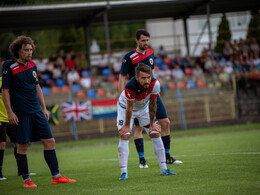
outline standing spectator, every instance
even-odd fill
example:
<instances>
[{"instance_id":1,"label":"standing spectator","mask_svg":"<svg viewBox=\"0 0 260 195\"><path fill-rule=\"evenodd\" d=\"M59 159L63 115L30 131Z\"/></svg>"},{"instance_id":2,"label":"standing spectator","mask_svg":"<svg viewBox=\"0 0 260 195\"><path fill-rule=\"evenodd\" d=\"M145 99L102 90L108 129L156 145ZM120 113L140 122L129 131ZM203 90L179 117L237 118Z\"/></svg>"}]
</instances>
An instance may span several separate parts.
<instances>
[{"instance_id":1,"label":"standing spectator","mask_svg":"<svg viewBox=\"0 0 260 195\"><path fill-rule=\"evenodd\" d=\"M60 175L58 162L55 150L55 141L48 123L49 115L46 107L41 88L38 82L36 64L31 60L33 51L35 47L33 41L30 37L20 36L10 44L10 50L15 60L4 63L3 72L2 95L4 104L7 111L10 124L16 126L16 130L18 142L17 149L17 155L16 155L18 167L18 172L22 175L24 182L24 187L28 187L32 188L37 187L32 181L29 176L27 157L26 153L31 141L42 141L44 149L44 154L45 160L52 174L52 184L67 183L76 182L76 180L72 180Z\"/></svg>"},{"instance_id":2,"label":"standing spectator","mask_svg":"<svg viewBox=\"0 0 260 195\"><path fill-rule=\"evenodd\" d=\"M161 171L161 175L177 175L168 169L167 170L164 145L163 144L160 133L161 129L154 121L156 113L156 100L160 91L160 85L158 81L153 78L151 80L152 70L148 65L141 63L135 68L136 76L131 79L125 86L124 90L121 94L118 101L117 121L117 125L120 138L118 148L118 152L119 162L121 170L121 175L119 179L124 180L128 179L127 167L129 152L129 140L131 135L131 131L135 117L139 122L140 126L145 128L145 130L152 140L154 152L158 160Z\"/></svg>"}]
</instances>

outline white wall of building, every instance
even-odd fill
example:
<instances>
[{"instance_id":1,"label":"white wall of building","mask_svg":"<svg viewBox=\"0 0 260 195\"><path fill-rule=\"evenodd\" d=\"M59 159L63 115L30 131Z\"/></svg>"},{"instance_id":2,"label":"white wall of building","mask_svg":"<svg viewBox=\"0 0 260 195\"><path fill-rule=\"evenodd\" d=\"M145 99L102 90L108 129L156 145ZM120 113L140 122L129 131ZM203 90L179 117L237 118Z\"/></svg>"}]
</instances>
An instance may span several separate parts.
<instances>
[{"instance_id":1,"label":"white wall of building","mask_svg":"<svg viewBox=\"0 0 260 195\"><path fill-rule=\"evenodd\" d=\"M150 42L152 46L156 53L160 45L163 45L166 50L172 58L178 51L183 57L187 54L185 42L185 37L183 23L183 19L175 20L171 18L165 18L163 19L152 19L146 21L146 28L149 32L151 36ZM236 39L237 40L241 38L245 39L246 37L248 25L251 17L249 12L238 12L234 13L226 13L229 22L232 35L232 40ZM192 56L194 47L206 21L206 15L202 16L191 17L187 20L189 35L190 49L190 53ZM213 45L213 47L216 41L218 26L221 20L222 14L215 14L210 16ZM209 38L208 33L208 29L207 27L194 54L195 55L200 55L204 47L208 48Z\"/></svg>"}]
</instances>

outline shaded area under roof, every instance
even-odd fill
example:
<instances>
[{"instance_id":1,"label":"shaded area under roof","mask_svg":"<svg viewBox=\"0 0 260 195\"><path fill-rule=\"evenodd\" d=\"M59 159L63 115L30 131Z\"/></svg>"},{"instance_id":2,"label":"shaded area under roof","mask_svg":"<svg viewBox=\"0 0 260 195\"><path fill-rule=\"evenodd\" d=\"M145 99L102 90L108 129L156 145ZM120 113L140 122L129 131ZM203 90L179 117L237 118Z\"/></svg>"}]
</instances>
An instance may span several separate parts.
<instances>
[{"instance_id":1,"label":"shaded area under roof","mask_svg":"<svg viewBox=\"0 0 260 195\"><path fill-rule=\"evenodd\" d=\"M78 27L91 24L103 24L104 21L103 12L108 10L108 19L109 23L122 23L139 21L143 21L147 19L162 18L166 18L171 17L175 19L197 15L206 15L206 4L209 2L211 14L242 11L259 10L260 8L260 0L216 0L212 1L208 0L141 0L137 1L133 0L131 1L113 1L109 3L105 2L89 3L74 3L60 4L23 6L7 7L0 7L0 31L30 30L37 29L50 29L66 27Z\"/></svg>"}]
</instances>

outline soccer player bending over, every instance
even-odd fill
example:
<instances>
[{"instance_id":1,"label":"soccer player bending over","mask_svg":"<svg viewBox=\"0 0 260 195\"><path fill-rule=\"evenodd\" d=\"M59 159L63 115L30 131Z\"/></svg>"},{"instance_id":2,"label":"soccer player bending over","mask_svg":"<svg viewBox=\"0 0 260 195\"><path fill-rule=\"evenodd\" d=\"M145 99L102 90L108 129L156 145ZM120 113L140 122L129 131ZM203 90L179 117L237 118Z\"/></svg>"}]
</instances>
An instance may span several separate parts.
<instances>
[{"instance_id":1,"label":"soccer player bending over","mask_svg":"<svg viewBox=\"0 0 260 195\"><path fill-rule=\"evenodd\" d=\"M139 122L140 126L143 127L152 140L154 152L158 160L161 171L161 175L177 175L166 168L166 159L164 147L161 137L160 132L161 131L160 127L154 122L154 118L156 113L156 100L158 95L160 91L160 86L159 82L155 79L151 77L152 73L152 69L148 66L142 63L140 63L135 69L136 76L129 80L120 96L118 101L117 120L117 125L120 138L119 141L118 150L119 162L121 170L121 175L119 179L124 180L128 179L127 166L128 159L129 153L129 141L131 134L131 130L135 117Z\"/></svg>"},{"instance_id":2,"label":"soccer player bending over","mask_svg":"<svg viewBox=\"0 0 260 195\"><path fill-rule=\"evenodd\" d=\"M29 176L26 152L30 142L37 141L42 141L44 148L44 158L50 169L52 176L52 184L67 183L76 182L76 180L72 180L60 175L55 149L55 141L48 123L49 116L46 107L42 91L38 81L36 64L31 60L33 51L35 47L33 41L30 37L20 36L10 44L10 50L15 60L4 63L2 78L2 97L7 111L10 124L15 125L18 142L16 159L17 157L18 171L22 176L24 181L24 187L38 187L32 181Z\"/></svg>"}]
</instances>

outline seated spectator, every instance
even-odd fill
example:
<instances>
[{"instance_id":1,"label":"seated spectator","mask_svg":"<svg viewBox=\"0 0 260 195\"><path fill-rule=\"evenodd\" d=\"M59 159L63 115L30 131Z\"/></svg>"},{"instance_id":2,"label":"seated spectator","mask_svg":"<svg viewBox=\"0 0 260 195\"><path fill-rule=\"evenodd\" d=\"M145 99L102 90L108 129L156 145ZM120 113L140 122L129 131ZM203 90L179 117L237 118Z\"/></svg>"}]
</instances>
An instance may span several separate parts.
<instances>
[{"instance_id":1,"label":"seated spectator","mask_svg":"<svg viewBox=\"0 0 260 195\"><path fill-rule=\"evenodd\" d=\"M173 65L172 69L173 68L175 67L175 65L179 65L179 68L183 69L182 59L181 59L180 55L176 54L178 55L175 55L175 56L172 62L174 63L172 63Z\"/></svg>"},{"instance_id":2,"label":"seated spectator","mask_svg":"<svg viewBox=\"0 0 260 195\"><path fill-rule=\"evenodd\" d=\"M113 63L112 68L113 74L116 76L117 80L118 80L121 67L122 63L121 58L117 58L117 60Z\"/></svg>"},{"instance_id":3,"label":"seated spectator","mask_svg":"<svg viewBox=\"0 0 260 195\"><path fill-rule=\"evenodd\" d=\"M49 62L54 63L55 63L58 57L56 53L52 53L49 59Z\"/></svg>"},{"instance_id":4,"label":"seated spectator","mask_svg":"<svg viewBox=\"0 0 260 195\"><path fill-rule=\"evenodd\" d=\"M205 81L204 73L203 72L199 64L196 64L194 69L193 70L193 75L192 73L194 81L198 81L201 80Z\"/></svg>"},{"instance_id":5,"label":"seated spectator","mask_svg":"<svg viewBox=\"0 0 260 195\"><path fill-rule=\"evenodd\" d=\"M68 72L67 77L67 81L70 87L74 84L80 84L80 76L76 68L74 67Z\"/></svg>"},{"instance_id":6,"label":"seated spectator","mask_svg":"<svg viewBox=\"0 0 260 195\"><path fill-rule=\"evenodd\" d=\"M66 68L65 64L62 58L60 57L59 56L56 60L55 65L60 66L60 67L62 71L62 73L64 73Z\"/></svg>"},{"instance_id":7,"label":"seated spectator","mask_svg":"<svg viewBox=\"0 0 260 195\"><path fill-rule=\"evenodd\" d=\"M82 72L82 76L80 80L80 84L83 89L86 90L90 89L91 87L91 78L89 78L87 73L86 72Z\"/></svg>"},{"instance_id":8,"label":"seated spectator","mask_svg":"<svg viewBox=\"0 0 260 195\"><path fill-rule=\"evenodd\" d=\"M88 68L88 64L85 54L82 52L78 54L75 60L75 62L77 66L77 67L80 71L87 70Z\"/></svg>"},{"instance_id":9,"label":"seated spectator","mask_svg":"<svg viewBox=\"0 0 260 195\"><path fill-rule=\"evenodd\" d=\"M165 50L163 45L162 44L159 48L158 53L158 57L162 59L163 61L164 59L167 55L167 54L166 50Z\"/></svg>"},{"instance_id":10,"label":"seated spectator","mask_svg":"<svg viewBox=\"0 0 260 195\"><path fill-rule=\"evenodd\" d=\"M194 66L188 54L187 56L186 54L185 59L184 57L182 61L184 68L193 68Z\"/></svg>"},{"instance_id":11,"label":"seated spectator","mask_svg":"<svg viewBox=\"0 0 260 195\"><path fill-rule=\"evenodd\" d=\"M224 67L226 65L227 61L225 57L223 56L222 55L219 61L218 60L218 64L220 67Z\"/></svg>"},{"instance_id":12,"label":"seated spectator","mask_svg":"<svg viewBox=\"0 0 260 195\"><path fill-rule=\"evenodd\" d=\"M250 65L248 60L244 57L243 56L242 66L242 70L244 67L246 71L249 72L250 72Z\"/></svg>"},{"instance_id":13,"label":"seated spectator","mask_svg":"<svg viewBox=\"0 0 260 195\"><path fill-rule=\"evenodd\" d=\"M230 82L230 78L228 74L225 72L223 67L222 67L220 72L218 76L218 78L220 82L220 83L225 85L225 84Z\"/></svg>"},{"instance_id":14,"label":"seated spectator","mask_svg":"<svg viewBox=\"0 0 260 195\"><path fill-rule=\"evenodd\" d=\"M250 45L250 51L251 51L255 54L259 54L259 47L257 43L255 38L252 38Z\"/></svg>"},{"instance_id":15,"label":"seated spectator","mask_svg":"<svg viewBox=\"0 0 260 195\"><path fill-rule=\"evenodd\" d=\"M65 53L63 49L62 48L59 52L58 57L62 58L65 63L66 57Z\"/></svg>"},{"instance_id":16,"label":"seated spectator","mask_svg":"<svg viewBox=\"0 0 260 195\"><path fill-rule=\"evenodd\" d=\"M240 74L242 67L240 63L239 64L239 60L235 60L233 64L233 70L236 75L239 74Z\"/></svg>"},{"instance_id":17,"label":"seated spectator","mask_svg":"<svg viewBox=\"0 0 260 195\"><path fill-rule=\"evenodd\" d=\"M161 72L161 77L163 77L165 81L167 81L171 80L172 76L172 72L171 71L166 64L165 66L164 64L163 69Z\"/></svg>"},{"instance_id":18,"label":"seated spectator","mask_svg":"<svg viewBox=\"0 0 260 195\"><path fill-rule=\"evenodd\" d=\"M37 67L37 71L43 73L44 73L48 70L48 66L46 60L45 60L41 57L37 63L36 65Z\"/></svg>"},{"instance_id":19,"label":"seated spectator","mask_svg":"<svg viewBox=\"0 0 260 195\"><path fill-rule=\"evenodd\" d=\"M232 47L234 55L235 54L237 54L238 50L238 45L237 40L234 40L233 43Z\"/></svg>"},{"instance_id":20,"label":"seated spectator","mask_svg":"<svg viewBox=\"0 0 260 195\"><path fill-rule=\"evenodd\" d=\"M254 55L253 60L253 64L258 68L260 68L260 60L259 53L258 53Z\"/></svg>"},{"instance_id":21,"label":"seated spectator","mask_svg":"<svg viewBox=\"0 0 260 195\"><path fill-rule=\"evenodd\" d=\"M233 55L233 50L230 45L229 42L226 41L223 49L223 54L226 59L227 59L231 56Z\"/></svg>"},{"instance_id":22,"label":"seated spectator","mask_svg":"<svg viewBox=\"0 0 260 195\"><path fill-rule=\"evenodd\" d=\"M108 59L104 57L106 56L103 54L99 60L98 63L98 74L101 75L102 75L102 71L105 69L109 68L109 66Z\"/></svg>"},{"instance_id":23,"label":"seated spectator","mask_svg":"<svg viewBox=\"0 0 260 195\"><path fill-rule=\"evenodd\" d=\"M208 56L206 56L205 61L205 72L209 74L213 74L211 73L214 71L214 67L215 68L217 64L216 60L211 61L210 57Z\"/></svg>"},{"instance_id":24,"label":"seated spectator","mask_svg":"<svg viewBox=\"0 0 260 195\"><path fill-rule=\"evenodd\" d=\"M238 51L241 53L245 52L246 53L250 52L249 51L249 46L248 48L247 44L245 44L243 39L241 38L240 38L238 47Z\"/></svg>"},{"instance_id":25,"label":"seated spectator","mask_svg":"<svg viewBox=\"0 0 260 195\"><path fill-rule=\"evenodd\" d=\"M184 73L182 69L181 70L180 65L175 65L174 69L172 71L172 75L175 80L182 80L186 77L184 77Z\"/></svg>"},{"instance_id":26,"label":"seated spectator","mask_svg":"<svg viewBox=\"0 0 260 195\"><path fill-rule=\"evenodd\" d=\"M55 64L54 67L53 71L52 72L53 74L52 75L54 80L56 80L63 77L63 74L61 73L63 73L60 65Z\"/></svg>"},{"instance_id":27,"label":"seated spectator","mask_svg":"<svg viewBox=\"0 0 260 195\"><path fill-rule=\"evenodd\" d=\"M70 70L74 67L75 67L75 60L73 59L72 58L71 54L67 54L65 62L65 66Z\"/></svg>"},{"instance_id":28,"label":"seated spectator","mask_svg":"<svg viewBox=\"0 0 260 195\"><path fill-rule=\"evenodd\" d=\"M227 62L226 66L224 68L224 72L228 74L229 76L233 75L234 71L233 68L233 66L232 62L228 61L230 62Z\"/></svg>"}]
</instances>

